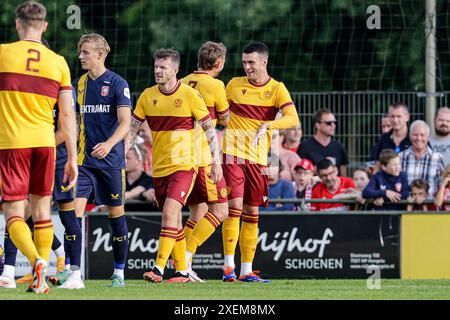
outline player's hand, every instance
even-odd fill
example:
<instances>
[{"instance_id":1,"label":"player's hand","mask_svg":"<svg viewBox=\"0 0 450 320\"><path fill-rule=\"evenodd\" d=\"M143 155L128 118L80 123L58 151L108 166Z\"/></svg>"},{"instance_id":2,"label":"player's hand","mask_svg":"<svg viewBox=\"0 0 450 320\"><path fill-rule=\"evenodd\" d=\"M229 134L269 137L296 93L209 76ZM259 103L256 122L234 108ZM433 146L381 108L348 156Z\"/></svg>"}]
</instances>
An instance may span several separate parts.
<instances>
[{"instance_id":1,"label":"player's hand","mask_svg":"<svg viewBox=\"0 0 450 320\"><path fill-rule=\"evenodd\" d=\"M391 190L387 190L386 193L386 197L392 202L397 202L401 199L401 195L400 194L396 192Z\"/></svg>"},{"instance_id":2,"label":"player's hand","mask_svg":"<svg viewBox=\"0 0 450 320\"><path fill-rule=\"evenodd\" d=\"M262 123L258 130L258 131L255 138L253 142L253 146L257 146L259 142L259 139L265 135L269 127L269 124L267 123Z\"/></svg>"},{"instance_id":3,"label":"player's hand","mask_svg":"<svg viewBox=\"0 0 450 320\"><path fill-rule=\"evenodd\" d=\"M156 199L155 190L156 189L152 188L146 191L142 194L144 198L148 201L152 203L156 202Z\"/></svg>"},{"instance_id":4,"label":"player's hand","mask_svg":"<svg viewBox=\"0 0 450 320\"><path fill-rule=\"evenodd\" d=\"M211 175L210 179L216 184L222 179L223 175L222 167L221 164L214 163L213 165L212 163Z\"/></svg>"},{"instance_id":5,"label":"player's hand","mask_svg":"<svg viewBox=\"0 0 450 320\"><path fill-rule=\"evenodd\" d=\"M112 147L108 142L101 142L94 146L93 150L91 153L92 156L97 159L102 159L106 157L109 153L111 151Z\"/></svg>"},{"instance_id":6,"label":"player's hand","mask_svg":"<svg viewBox=\"0 0 450 320\"><path fill-rule=\"evenodd\" d=\"M63 182L64 184L68 182L69 182L66 188L68 192L76 183L78 176L78 166L76 162L77 161L67 161L64 168L64 173Z\"/></svg>"},{"instance_id":7,"label":"player's hand","mask_svg":"<svg viewBox=\"0 0 450 320\"><path fill-rule=\"evenodd\" d=\"M374 203L375 206L377 206L381 207L384 203L384 199L380 197L380 198L375 199L373 203Z\"/></svg>"}]
</instances>

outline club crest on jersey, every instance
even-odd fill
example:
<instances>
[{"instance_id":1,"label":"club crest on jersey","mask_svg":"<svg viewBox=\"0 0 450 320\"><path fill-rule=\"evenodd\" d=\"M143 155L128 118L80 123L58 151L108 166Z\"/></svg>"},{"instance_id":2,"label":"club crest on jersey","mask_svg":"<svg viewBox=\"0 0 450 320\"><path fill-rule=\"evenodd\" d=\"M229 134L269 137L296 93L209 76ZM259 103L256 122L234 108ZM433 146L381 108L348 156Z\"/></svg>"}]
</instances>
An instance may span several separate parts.
<instances>
[{"instance_id":1,"label":"club crest on jersey","mask_svg":"<svg viewBox=\"0 0 450 320\"><path fill-rule=\"evenodd\" d=\"M272 91L266 90L268 91L264 91L264 98L269 99L272 95Z\"/></svg>"},{"instance_id":2,"label":"club crest on jersey","mask_svg":"<svg viewBox=\"0 0 450 320\"><path fill-rule=\"evenodd\" d=\"M176 99L175 102L175 107L180 108L181 107L183 102L182 101L181 99Z\"/></svg>"},{"instance_id":3,"label":"club crest on jersey","mask_svg":"<svg viewBox=\"0 0 450 320\"><path fill-rule=\"evenodd\" d=\"M153 99L153 103L155 107L158 100L157 99Z\"/></svg>"},{"instance_id":4,"label":"club crest on jersey","mask_svg":"<svg viewBox=\"0 0 450 320\"><path fill-rule=\"evenodd\" d=\"M242 89L243 96L244 95L246 95L244 94L248 91L246 89Z\"/></svg>"},{"instance_id":5,"label":"club crest on jersey","mask_svg":"<svg viewBox=\"0 0 450 320\"><path fill-rule=\"evenodd\" d=\"M109 93L109 86L102 86L101 91L101 96L107 96Z\"/></svg>"}]
</instances>

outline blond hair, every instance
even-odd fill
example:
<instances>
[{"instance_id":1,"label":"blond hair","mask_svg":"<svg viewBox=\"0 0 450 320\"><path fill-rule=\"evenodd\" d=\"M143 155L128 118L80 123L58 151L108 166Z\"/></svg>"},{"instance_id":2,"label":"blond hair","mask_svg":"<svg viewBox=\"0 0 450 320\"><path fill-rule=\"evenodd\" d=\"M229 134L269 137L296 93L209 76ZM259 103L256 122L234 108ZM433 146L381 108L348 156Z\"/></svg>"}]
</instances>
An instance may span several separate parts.
<instances>
[{"instance_id":1,"label":"blond hair","mask_svg":"<svg viewBox=\"0 0 450 320\"><path fill-rule=\"evenodd\" d=\"M16 9L16 19L20 20L20 21L25 27L40 28L45 21L46 15L46 10L45 6L37 2L33 1L27 1L20 5Z\"/></svg>"},{"instance_id":2,"label":"blond hair","mask_svg":"<svg viewBox=\"0 0 450 320\"><path fill-rule=\"evenodd\" d=\"M227 50L224 44L220 42L220 43L210 41L206 41L200 48L198 52L198 62L197 67L203 70L211 70L214 66L219 58L225 58Z\"/></svg>"},{"instance_id":3,"label":"blond hair","mask_svg":"<svg viewBox=\"0 0 450 320\"><path fill-rule=\"evenodd\" d=\"M110 51L110 47L108 43L104 37L102 35L94 33L90 33L92 34L86 34L81 37L78 43L78 51L82 50L81 49L81 46L85 43L90 43L93 49L97 51L101 51L105 53L105 57Z\"/></svg>"}]
</instances>

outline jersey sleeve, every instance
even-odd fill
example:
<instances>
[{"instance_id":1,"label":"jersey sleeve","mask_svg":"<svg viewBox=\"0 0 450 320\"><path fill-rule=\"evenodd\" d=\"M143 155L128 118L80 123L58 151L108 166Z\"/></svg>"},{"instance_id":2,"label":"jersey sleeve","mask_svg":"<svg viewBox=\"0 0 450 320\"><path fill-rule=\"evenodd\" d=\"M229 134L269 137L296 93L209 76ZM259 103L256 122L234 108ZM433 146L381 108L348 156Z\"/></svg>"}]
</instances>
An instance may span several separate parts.
<instances>
[{"instance_id":1,"label":"jersey sleeve","mask_svg":"<svg viewBox=\"0 0 450 320\"><path fill-rule=\"evenodd\" d=\"M70 70L67 63L65 59L61 55L61 61L62 79L61 79L59 91L67 90L71 90L72 89L71 80Z\"/></svg>"},{"instance_id":2,"label":"jersey sleeve","mask_svg":"<svg viewBox=\"0 0 450 320\"><path fill-rule=\"evenodd\" d=\"M131 108L132 104L131 103L131 99L130 92L128 84L124 79L120 79L115 87L115 92L114 90L116 105L116 107L122 106L129 107Z\"/></svg>"},{"instance_id":3,"label":"jersey sleeve","mask_svg":"<svg viewBox=\"0 0 450 320\"><path fill-rule=\"evenodd\" d=\"M217 115L221 118L225 116L229 113L229 106L226 93L225 87L223 83L224 82L219 81L216 90L215 108L216 110Z\"/></svg>"},{"instance_id":4,"label":"jersey sleeve","mask_svg":"<svg viewBox=\"0 0 450 320\"><path fill-rule=\"evenodd\" d=\"M226 94L226 98L229 105L232 103L231 95L234 84L233 86L233 79L231 79L227 84L225 90Z\"/></svg>"},{"instance_id":5,"label":"jersey sleeve","mask_svg":"<svg viewBox=\"0 0 450 320\"><path fill-rule=\"evenodd\" d=\"M139 97L134 111L133 114L133 118L140 122L144 122L145 118L145 100L146 91L144 91Z\"/></svg>"},{"instance_id":6,"label":"jersey sleeve","mask_svg":"<svg viewBox=\"0 0 450 320\"><path fill-rule=\"evenodd\" d=\"M293 102L288 90L282 82L280 82L275 103L277 108L282 109L286 107L291 106L295 108L295 104Z\"/></svg>"},{"instance_id":7,"label":"jersey sleeve","mask_svg":"<svg viewBox=\"0 0 450 320\"><path fill-rule=\"evenodd\" d=\"M78 79L75 79L72 83L72 88L74 103L75 112L78 113L80 112L80 110L78 102Z\"/></svg>"},{"instance_id":8,"label":"jersey sleeve","mask_svg":"<svg viewBox=\"0 0 450 320\"><path fill-rule=\"evenodd\" d=\"M201 95L201 94L196 91L192 96L191 101L191 108L192 114L194 117L200 124L201 125L208 120L211 119L209 112L203 99Z\"/></svg>"}]
</instances>

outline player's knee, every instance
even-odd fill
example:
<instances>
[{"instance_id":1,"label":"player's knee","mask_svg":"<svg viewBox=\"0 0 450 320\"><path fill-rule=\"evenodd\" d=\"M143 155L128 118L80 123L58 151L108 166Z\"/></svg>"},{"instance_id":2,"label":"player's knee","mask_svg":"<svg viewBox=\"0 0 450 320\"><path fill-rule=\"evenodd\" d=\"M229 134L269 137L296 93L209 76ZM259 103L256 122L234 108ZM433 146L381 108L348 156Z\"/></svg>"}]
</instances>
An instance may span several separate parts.
<instances>
[{"instance_id":1,"label":"player's knee","mask_svg":"<svg viewBox=\"0 0 450 320\"><path fill-rule=\"evenodd\" d=\"M221 221L223 221L228 215L228 207L227 203L216 203L218 204L211 205L209 209L209 211Z\"/></svg>"},{"instance_id":2,"label":"player's knee","mask_svg":"<svg viewBox=\"0 0 450 320\"><path fill-rule=\"evenodd\" d=\"M123 205L119 206L110 206L108 207L109 217L112 218L117 218L124 215L125 214L124 207Z\"/></svg>"}]
</instances>

